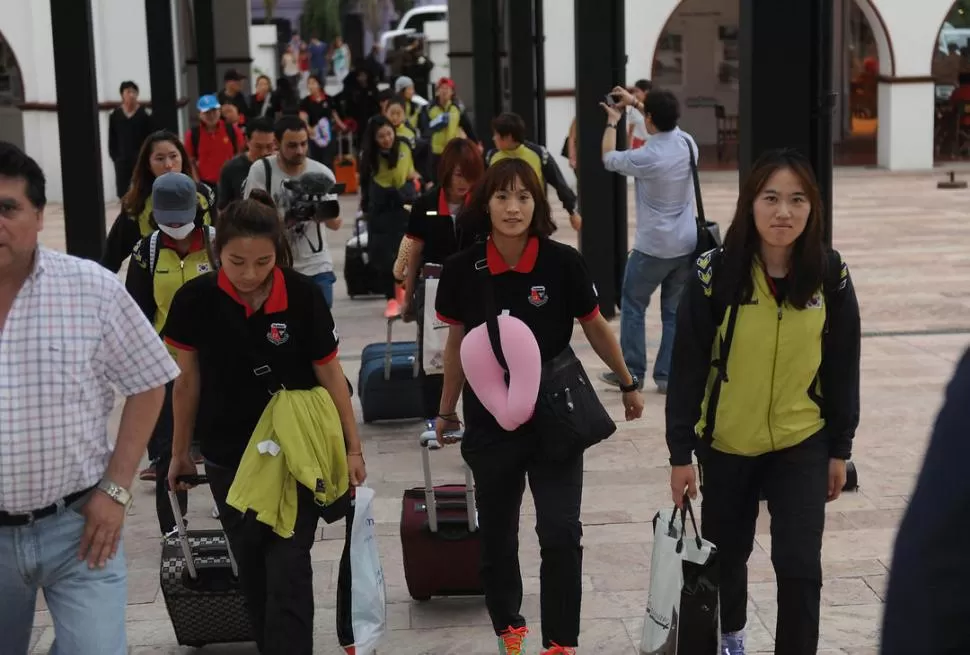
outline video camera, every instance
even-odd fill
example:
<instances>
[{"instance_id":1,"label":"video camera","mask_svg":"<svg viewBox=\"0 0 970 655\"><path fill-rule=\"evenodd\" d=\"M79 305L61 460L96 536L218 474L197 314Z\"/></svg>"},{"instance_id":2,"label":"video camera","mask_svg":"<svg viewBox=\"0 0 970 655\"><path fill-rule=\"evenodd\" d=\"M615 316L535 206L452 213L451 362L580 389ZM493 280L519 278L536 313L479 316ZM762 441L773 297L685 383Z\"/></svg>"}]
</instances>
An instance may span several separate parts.
<instances>
[{"instance_id":1,"label":"video camera","mask_svg":"<svg viewBox=\"0 0 970 655\"><path fill-rule=\"evenodd\" d=\"M308 172L297 178L283 181L283 193L280 199L280 208L283 212L284 220L289 222L322 221L339 217L340 211L338 196L344 191L345 185L336 183L322 172Z\"/></svg>"}]
</instances>

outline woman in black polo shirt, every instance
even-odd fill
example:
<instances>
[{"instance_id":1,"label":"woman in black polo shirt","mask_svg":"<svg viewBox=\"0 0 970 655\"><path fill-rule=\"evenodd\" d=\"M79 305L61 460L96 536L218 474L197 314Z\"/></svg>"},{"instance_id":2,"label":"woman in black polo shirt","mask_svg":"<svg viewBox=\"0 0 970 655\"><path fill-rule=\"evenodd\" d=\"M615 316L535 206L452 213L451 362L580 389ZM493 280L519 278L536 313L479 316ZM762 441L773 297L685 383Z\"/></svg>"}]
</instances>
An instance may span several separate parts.
<instances>
[{"instance_id":1,"label":"woman in black polo shirt","mask_svg":"<svg viewBox=\"0 0 970 655\"><path fill-rule=\"evenodd\" d=\"M644 405L637 381L628 371L613 331L599 312L596 291L580 253L548 237L555 229L546 197L533 169L522 160L505 160L488 169L460 222L470 233L488 235L487 242L478 243L448 259L441 276L436 302L438 317L450 325L445 348L445 378L437 425L440 442L447 432L460 426L455 410L464 379L459 349L466 333L486 321L481 267L486 267L492 277L497 309L523 321L536 337L543 362L550 361L569 347L575 319L579 320L589 343L600 357L623 381L623 403L628 421L640 417ZM520 608L522 596L517 533L526 472L534 500L542 562L540 597L544 654L572 654L578 642L581 593L581 505L583 460L582 451L555 465L539 455L539 436L529 421L513 432L503 430L466 384L463 391L465 430L461 453L474 473L482 546L482 573L487 605L502 653L522 654L526 627Z\"/></svg>"},{"instance_id":2,"label":"woman in black polo shirt","mask_svg":"<svg viewBox=\"0 0 970 655\"><path fill-rule=\"evenodd\" d=\"M251 435L271 397L265 377L256 376L260 361L271 368L277 383L289 390L308 390L322 385L330 394L339 414L347 449L351 485L363 483L366 472L348 388L337 354L337 331L322 293L311 279L288 268L290 258L283 229L272 201L252 199L232 202L219 217L214 246L221 270L189 281L175 295L164 330L165 341L176 350L181 375L176 379L173 396L174 421L173 456L168 479L173 485L178 476L197 472L188 450L197 417L201 450L220 518L238 562L241 582L253 623L254 636L263 654L313 654L313 601L311 551L319 516L312 492L300 486L294 535L284 540L270 526L257 522L252 511L242 515L225 501ZM348 629L350 605L348 537L338 579L338 637L344 646L353 644L352 627Z\"/></svg>"},{"instance_id":3,"label":"woman in black polo shirt","mask_svg":"<svg viewBox=\"0 0 970 655\"><path fill-rule=\"evenodd\" d=\"M405 237L410 245L406 267L402 313L406 320L417 319L419 327L418 344L423 343L423 322L424 306L422 268L425 264L444 264L445 260L460 249L461 238L456 221L458 213L464 206L471 191L485 173L483 161L475 145L467 139L453 139L446 147L441 157L438 178L442 183L422 195L412 206ZM441 374L423 375L423 385L425 401L425 418L435 417L442 386ZM466 245L470 245L474 240L468 237Z\"/></svg>"}]
</instances>

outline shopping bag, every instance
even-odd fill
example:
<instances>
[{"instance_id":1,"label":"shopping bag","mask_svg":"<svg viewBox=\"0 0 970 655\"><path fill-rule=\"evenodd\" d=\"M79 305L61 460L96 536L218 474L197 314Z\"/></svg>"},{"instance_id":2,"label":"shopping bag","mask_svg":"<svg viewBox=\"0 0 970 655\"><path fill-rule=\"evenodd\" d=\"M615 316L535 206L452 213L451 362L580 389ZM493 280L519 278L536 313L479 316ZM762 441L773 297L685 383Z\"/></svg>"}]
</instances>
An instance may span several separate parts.
<instances>
[{"instance_id":1,"label":"shopping bag","mask_svg":"<svg viewBox=\"0 0 970 655\"><path fill-rule=\"evenodd\" d=\"M661 510L653 519L654 535L650 584L640 648L640 655L717 655L720 644L720 635L716 546L700 537L689 500L685 497L682 509ZM694 530L694 538L686 536L686 518L689 513Z\"/></svg>"},{"instance_id":2,"label":"shopping bag","mask_svg":"<svg viewBox=\"0 0 970 655\"><path fill-rule=\"evenodd\" d=\"M438 318L435 309L436 294L439 280L433 277L429 277L424 280L423 335L423 345L422 368L426 375L444 374L444 364L443 357L448 325Z\"/></svg>"},{"instance_id":3,"label":"shopping bag","mask_svg":"<svg viewBox=\"0 0 970 655\"><path fill-rule=\"evenodd\" d=\"M375 492L367 487L357 487L351 537L350 557L351 561L351 612L356 655L372 655L386 630L386 589L374 526L372 506Z\"/></svg>"}]
</instances>

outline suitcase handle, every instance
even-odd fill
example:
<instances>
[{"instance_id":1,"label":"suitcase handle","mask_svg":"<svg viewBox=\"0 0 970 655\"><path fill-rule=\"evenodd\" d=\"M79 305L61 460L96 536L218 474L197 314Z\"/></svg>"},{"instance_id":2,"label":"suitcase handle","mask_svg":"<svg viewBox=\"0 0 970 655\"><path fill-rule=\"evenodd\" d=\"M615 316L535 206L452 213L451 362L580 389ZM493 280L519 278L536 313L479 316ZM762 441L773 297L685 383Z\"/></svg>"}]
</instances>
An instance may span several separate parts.
<instances>
[{"instance_id":1,"label":"suitcase handle","mask_svg":"<svg viewBox=\"0 0 970 655\"><path fill-rule=\"evenodd\" d=\"M392 343L393 325L395 321L402 320L403 316L396 316L387 319L387 331L384 361L384 377L385 381L389 381L391 377L392 365ZM415 356L413 359L413 378L419 377L420 365L419 357Z\"/></svg>"},{"instance_id":2,"label":"suitcase handle","mask_svg":"<svg viewBox=\"0 0 970 655\"><path fill-rule=\"evenodd\" d=\"M468 522L463 518L449 517L440 519L438 529L430 531L438 538L447 541L460 541L466 539L469 535L475 533L470 528ZM429 522L428 527L431 527Z\"/></svg>"},{"instance_id":3,"label":"suitcase handle","mask_svg":"<svg viewBox=\"0 0 970 655\"><path fill-rule=\"evenodd\" d=\"M432 533L438 533L439 523L437 515L438 501L431 477L430 450L436 450L441 447L437 440L433 423L429 421L426 429L419 438L421 449L422 465L424 480L425 503L427 511L429 528ZM467 510L467 520L461 520L462 524L467 524L468 532L476 532L478 528L477 513L474 494L474 482L471 470L467 464L463 464L465 475L465 506ZM442 519L442 525L446 523L455 519ZM462 435L456 432L453 436L460 439Z\"/></svg>"},{"instance_id":4,"label":"suitcase handle","mask_svg":"<svg viewBox=\"0 0 970 655\"><path fill-rule=\"evenodd\" d=\"M188 540L188 533L185 527L184 518L181 512L176 492L172 490L167 479L165 483L176 526L176 532L179 540L185 563L185 569L190 579L194 581L198 579L198 572L195 565L194 556ZM177 476L177 481L195 485L208 484L208 476L196 474L196 475ZM238 566L229 542L228 536L224 533L226 541L226 549L234 578L239 578ZM197 550L200 555L205 553L205 546Z\"/></svg>"}]
</instances>

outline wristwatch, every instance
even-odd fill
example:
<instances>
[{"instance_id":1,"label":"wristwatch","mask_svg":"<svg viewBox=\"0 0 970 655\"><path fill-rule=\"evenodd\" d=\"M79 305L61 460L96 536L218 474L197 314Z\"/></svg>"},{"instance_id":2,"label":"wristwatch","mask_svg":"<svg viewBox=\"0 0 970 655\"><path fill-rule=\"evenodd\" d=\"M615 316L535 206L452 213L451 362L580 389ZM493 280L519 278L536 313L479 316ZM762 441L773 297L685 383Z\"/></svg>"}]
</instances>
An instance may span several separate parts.
<instances>
[{"instance_id":1,"label":"wristwatch","mask_svg":"<svg viewBox=\"0 0 970 655\"><path fill-rule=\"evenodd\" d=\"M620 385L620 389L622 393L627 393L639 390L640 383L639 378L635 375L631 375L632 380L631 384L627 385Z\"/></svg>"},{"instance_id":2,"label":"wristwatch","mask_svg":"<svg viewBox=\"0 0 970 655\"><path fill-rule=\"evenodd\" d=\"M101 491L118 504L129 507L132 501L132 496L128 490L113 482L103 478L97 485L97 489Z\"/></svg>"}]
</instances>

